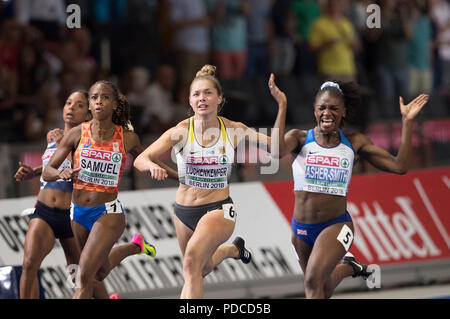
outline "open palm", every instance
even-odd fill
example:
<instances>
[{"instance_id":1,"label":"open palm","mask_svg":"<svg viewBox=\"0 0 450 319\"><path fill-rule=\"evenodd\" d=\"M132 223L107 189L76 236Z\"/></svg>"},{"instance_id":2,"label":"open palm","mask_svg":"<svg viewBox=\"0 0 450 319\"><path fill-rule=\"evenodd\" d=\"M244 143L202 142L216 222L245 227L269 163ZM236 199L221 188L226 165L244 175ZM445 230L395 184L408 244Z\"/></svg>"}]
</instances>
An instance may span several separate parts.
<instances>
[{"instance_id":1,"label":"open palm","mask_svg":"<svg viewBox=\"0 0 450 319\"><path fill-rule=\"evenodd\" d=\"M399 100L401 115L408 120L410 120L414 119L421 110L426 103L428 102L429 96L428 94L421 94L418 96L412 101L409 104L405 105L402 97L399 97Z\"/></svg>"},{"instance_id":2,"label":"open palm","mask_svg":"<svg viewBox=\"0 0 450 319\"><path fill-rule=\"evenodd\" d=\"M277 85L275 83L275 77L273 73L272 72L269 78L268 85L271 94L278 103L278 104L282 104L282 103L286 104L287 103L287 99L285 93L279 89Z\"/></svg>"}]
</instances>

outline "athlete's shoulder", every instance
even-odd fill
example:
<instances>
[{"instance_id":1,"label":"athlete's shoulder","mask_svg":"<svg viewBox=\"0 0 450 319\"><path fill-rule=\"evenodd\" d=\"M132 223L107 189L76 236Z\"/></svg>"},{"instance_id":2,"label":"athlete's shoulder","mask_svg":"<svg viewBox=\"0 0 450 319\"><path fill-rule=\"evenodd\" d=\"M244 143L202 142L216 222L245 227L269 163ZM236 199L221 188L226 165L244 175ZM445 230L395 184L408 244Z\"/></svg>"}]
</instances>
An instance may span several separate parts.
<instances>
[{"instance_id":1,"label":"athlete's shoulder","mask_svg":"<svg viewBox=\"0 0 450 319\"><path fill-rule=\"evenodd\" d=\"M303 136L306 137L308 131L306 130L299 129L297 128L293 128L286 132L286 134L299 137Z\"/></svg>"},{"instance_id":2,"label":"athlete's shoulder","mask_svg":"<svg viewBox=\"0 0 450 319\"><path fill-rule=\"evenodd\" d=\"M82 125L83 123L80 124L70 129L67 133L68 136L76 136L80 137L82 132Z\"/></svg>"},{"instance_id":3,"label":"athlete's shoulder","mask_svg":"<svg viewBox=\"0 0 450 319\"><path fill-rule=\"evenodd\" d=\"M136 157L143 151L143 147L141 144L139 136L135 132L131 130L125 129L123 132L123 143L125 151L125 153L130 153L134 156Z\"/></svg>"},{"instance_id":4,"label":"athlete's shoulder","mask_svg":"<svg viewBox=\"0 0 450 319\"><path fill-rule=\"evenodd\" d=\"M308 132L309 131L298 129L299 128L295 128L290 130L285 133L285 138L295 138L299 143L303 144L306 139Z\"/></svg>"},{"instance_id":5,"label":"athlete's shoulder","mask_svg":"<svg viewBox=\"0 0 450 319\"><path fill-rule=\"evenodd\" d=\"M178 143L183 140L185 140L188 134L189 124L189 119L185 119L174 126L170 128L161 135L160 139L161 139L167 142L172 145L174 145Z\"/></svg>"},{"instance_id":6,"label":"athlete's shoulder","mask_svg":"<svg viewBox=\"0 0 450 319\"><path fill-rule=\"evenodd\" d=\"M65 132L64 137L61 141L61 143L58 147L64 146L68 147L72 147L76 149L81 139L82 135L82 128L80 123L79 125L72 128L67 132Z\"/></svg>"},{"instance_id":7,"label":"athlete's shoulder","mask_svg":"<svg viewBox=\"0 0 450 319\"><path fill-rule=\"evenodd\" d=\"M187 129L189 126L190 118L188 118L183 120L173 127L171 129L175 130L182 129Z\"/></svg>"},{"instance_id":8,"label":"athlete's shoulder","mask_svg":"<svg viewBox=\"0 0 450 319\"><path fill-rule=\"evenodd\" d=\"M350 133L346 133L345 136L351 144L355 152L356 152L362 147L368 144L372 144L372 142L369 137L364 134L360 132L352 132Z\"/></svg>"},{"instance_id":9,"label":"athlete's shoulder","mask_svg":"<svg viewBox=\"0 0 450 319\"><path fill-rule=\"evenodd\" d=\"M247 125L242 122L237 121L233 121L228 119L224 117L219 117L223 122L225 126L225 127L230 128L236 128L247 129L248 127Z\"/></svg>"},{"instance_id":10,"label":"athlete's shoulder","mask_svg":"<svg viewBox=\"0 0 450 319\"><path fill-rule=\"evenodd\" d=\"M123 133L123 137L124 141L139 141L139 138L135 131L129 130L124 130Z\"/></svg>"},{"instance_id":11,"label":"athlete's shoulder","mask_svg":"<svg viewBox=\"0 0 450 319\"><path fill-rule=\"evenodd\" d=\"M184 136L187 134L190 124L190 119L188 118L178 123L178 124L171 128L166 131L166 133L172 135L174 134Z\"/></svg>"}]
</instances>

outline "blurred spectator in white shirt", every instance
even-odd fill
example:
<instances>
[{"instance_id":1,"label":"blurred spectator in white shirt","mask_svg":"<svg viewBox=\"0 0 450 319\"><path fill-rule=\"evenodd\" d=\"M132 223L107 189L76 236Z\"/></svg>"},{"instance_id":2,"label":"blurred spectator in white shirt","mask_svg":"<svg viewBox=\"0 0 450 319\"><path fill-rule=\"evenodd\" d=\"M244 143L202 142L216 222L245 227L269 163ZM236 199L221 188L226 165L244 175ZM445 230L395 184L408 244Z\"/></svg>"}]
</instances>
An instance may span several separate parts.
<instances>
[{"instance_id":1,"label":"blurred spectator in white shirt","mask_svg":"<svg viewBox=\"0 0 450 319\"><path fill-rule=\"evenodd\" d=\"M60 32L65 25L66 21L66 5L64 0L16 0L16 15L19 21L24 24L31 24L40 30L43 34L46 40L55 42L60 39Z\"/></svg>"}]
</instances>

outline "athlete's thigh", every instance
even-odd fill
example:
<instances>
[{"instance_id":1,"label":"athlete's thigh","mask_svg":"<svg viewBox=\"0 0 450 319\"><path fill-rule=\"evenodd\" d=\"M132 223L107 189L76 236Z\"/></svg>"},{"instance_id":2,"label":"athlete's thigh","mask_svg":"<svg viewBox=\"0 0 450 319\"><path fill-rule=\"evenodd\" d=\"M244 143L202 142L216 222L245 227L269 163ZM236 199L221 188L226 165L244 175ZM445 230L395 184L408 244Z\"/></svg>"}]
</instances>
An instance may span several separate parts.
<instances>
[{"instance_id":1,"label":"athlete's thigh","mask_svg":"<svg viewBox=\"0 0 450 319\"><path fill-rule=\"evenodd\" d=\"M89 270L98 271L102 265L108 261L108 256L115 242L119 239L123 232L125 227L125 219L123 214L103 214L94 224L82 251L80 259L80 267L85 267L89 265Z\"/></svg>"},{"instance_id":2,"label":"athlete's thigh","mask_svg":"<svg viewBox=\"0 0 450 319\"><path fill-rule=\"evenodd\" d=\"M234 230L235 222L224 217L224 210L214 210L204 215L199 221L196 228L187 245L186 249L186 253L191 249L195 249L196 252L206 262L214 253L219 246L229 239Z\"/></svg>"},{"instance_id":3,"label":"athlete's thigh","mask_svg":"<svg viewBox=\"0 0 450 319\"><path fill-rule=\"evenodd\" d=\"M291 239L293 247L297 256L297 259L302 270L304 274L305 273L307 264L312 250L312 246L309 245L303 241L298 237L294 234L292 234L292 239Z\"/></svg>"},{"instance_id":4,"label":"athlete's thigh","mask_svg":"<svg viewBox=\"0 0 450 319\"><path fill-rule=\"evenodd\" d=\"M80 256L81 249L80 249L76 239L75 237L70 237L66 238L60 239L60 242L64 252L66 259L68 265L74 264L78 264Z\"/></svg>"},{"instance_id":5,"label":"athlete's thigh","mask_svg":"<svg viewBox=\"0 0 450 319\"><path fill-rule=\"evenodd\" d=\"M36 262L42 262L46 255L48 255L54 246L55 238L53 231L47 222L40 218L34 218L30 220L27 233L26 234L24 246L24 257L27 257Z\"/></svg>"},{"instance_id":6,"label":"athlete's thigh","mask_svg":"<svg viewBox=\"0 0 450 319\"><path fill-rule=\"evenodd\" d=\"M77 222L72 220L71 223L71 227L77 244L80 251L81 252L88 238L90 231L83 226Z\"/></svg>"},{"instance_id":7,"label":"athlete's thigh","mask_svg":"<svg viewBox=\"0 0 450 319\"><path fill-rule=\"evenodd\" d=\"M324 229L317 238L309 258L306 270L308 272L312 271L321 276L329 276L339 261L345 254L351 244L353 237L353 222L346 222L344 223L340 223L334 224ZM350 232L350 235L343 234Z\"/></svg>"},{"instance_id":8,"label":"athlete's thigh","mask_svg":"<svg viewBox=\"0 0 450 319\"><path fill-rule=\"evenodd\" d=\"M173 220L176 232L179 245L183 256L185 255L185 252L187 244L193 234L193 231L188 227L174 214L173 216Z\"/></svg>"}]
</instances>

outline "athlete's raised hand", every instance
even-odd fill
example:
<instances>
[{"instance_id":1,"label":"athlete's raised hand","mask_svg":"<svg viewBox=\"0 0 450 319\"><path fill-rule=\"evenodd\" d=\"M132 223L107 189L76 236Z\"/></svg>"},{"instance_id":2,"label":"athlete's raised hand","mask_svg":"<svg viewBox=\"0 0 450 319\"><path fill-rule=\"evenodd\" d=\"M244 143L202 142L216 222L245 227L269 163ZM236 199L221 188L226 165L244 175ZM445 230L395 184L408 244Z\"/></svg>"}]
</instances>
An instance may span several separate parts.
<instances>
[{"instance_id":1,"label":"athlete's raised hand","mask_svg":"<svg viewBox=\"0 0 450 319\"><path fill-rule=\"evenodd\" d=\"M407 120L413 120L421 110L426 103L428 102L429 96L428 94L421 94L418 96L412 101L409 104L405 105L403 99L400 95L399 99L400 109L402 117Z\"/></svg>"},{"instance_id":2,"label":"athlete's raised hand","mask_svg":"<svg viewBox=\"0 0 450 319\"><path fill-rule=\"evenodd\" d=\"M287 99L285 93L279 89L277 85L275 83L275 76L272 72L269 78L268 85L271 94L278 103L279 106L286 106L287 104Z\"/></svg>"}]
</instances>

